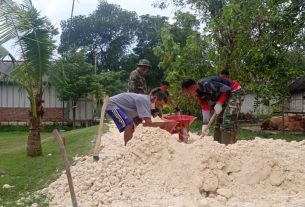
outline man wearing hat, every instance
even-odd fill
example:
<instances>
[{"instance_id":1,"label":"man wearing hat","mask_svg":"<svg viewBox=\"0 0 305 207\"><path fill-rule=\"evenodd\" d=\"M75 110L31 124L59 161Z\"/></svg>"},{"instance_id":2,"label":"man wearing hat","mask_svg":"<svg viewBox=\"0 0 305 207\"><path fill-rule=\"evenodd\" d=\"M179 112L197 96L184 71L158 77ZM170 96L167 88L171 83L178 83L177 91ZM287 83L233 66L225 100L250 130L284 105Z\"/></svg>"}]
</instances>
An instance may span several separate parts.
<instances>
[{"instance_id":1,"label":"man wearing hat","mask_svg":"<svg viewBox=\"0 0 305 207\"><path fill-rule=\"evenodd\" d=\"M144 77L144 74L148 72L151 67L150 63L149 61L145 59L141 59L137 65L137 68L130 73L128 91L131 92L139 94L147 94L147 86L146 81Z\"/></svg>"}]
</instances>

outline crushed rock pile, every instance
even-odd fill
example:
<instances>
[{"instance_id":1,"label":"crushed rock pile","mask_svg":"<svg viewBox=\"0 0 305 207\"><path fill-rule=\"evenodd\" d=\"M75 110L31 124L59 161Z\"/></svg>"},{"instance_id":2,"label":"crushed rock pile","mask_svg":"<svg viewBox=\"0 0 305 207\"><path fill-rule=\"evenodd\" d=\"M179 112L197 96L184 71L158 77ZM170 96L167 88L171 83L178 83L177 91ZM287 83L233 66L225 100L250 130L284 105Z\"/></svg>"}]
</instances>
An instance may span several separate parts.
<instances>
[{"instance_id":1,"label":"crushed rock pile","mask_svg":"<svg viewBox=\"0 0 305 207\"><path fill-rule=\"evenodd\" d=\"M102 137L102 148L99 162L94 162L91 156L76 158L77 162L71 169L76 193L79 206L114 207L256 207L305 207L305 142L288 142L281 140L262 139L258 138L252 141L240 141L233 145L226 146L213 141L211 137L202 140L196 134L191 134L192 144L177 143L177 135L171 135L165 131L156 128L138 127L133 139L124 148L122 134L118 133L115 127L111 124L110 131ZM63 172L59 179L41 191L50 199L50 206L72 206L66 176Z\"/></svg>"}]
</instances>

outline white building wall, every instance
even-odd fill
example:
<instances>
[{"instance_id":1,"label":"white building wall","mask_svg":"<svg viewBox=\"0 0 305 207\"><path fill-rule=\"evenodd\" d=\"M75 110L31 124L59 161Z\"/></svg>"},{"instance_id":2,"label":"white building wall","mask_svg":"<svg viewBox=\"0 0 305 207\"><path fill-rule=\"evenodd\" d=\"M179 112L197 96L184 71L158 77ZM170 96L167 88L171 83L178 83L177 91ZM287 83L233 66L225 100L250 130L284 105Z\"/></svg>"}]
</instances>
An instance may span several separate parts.
<instances>
[{"instance_id":1,"label":"white building wall","mask_svg":"<svg viewBox=\"0 0 305 207\"><path fill-rule=\"evenodd\" d=\"M94 117L93 112L93 102L87 101L78 101L76 109L76 120L93 120ZM72 120L73 120L73 116L72 105L73 104L69 103L69 119Z\"/></svg>"},{"instance_id":2,"label":"white building wall","mask_svg":"<svg viewBox=\"0 0 305 207\"><path fill-rule=\"evenodd\" d=\"M270 114L272 113L272 109L269 107L262 104L259 104L256 108L254 107L255 103L256 94L246 94L245 97L244 101L241 107L241 113L249 113L257 115L263 115Z\"/></svg>"},{"instance_id":3,"label":"white building wall","mask_svg":"<svg viewBox=\"0 0 305 207\"><path fill-rule=\"evenodd\" d=\"M13 85L9 85L1 83L0 86L0 107L4 107L25 108L29 108L30 106L30 101L28 100L26 91L22 89L22 90L17 86ZM43 106L46 108L62 108L63 106L62 102L57 98L56 90L52 87L47 87L44 91L43 98L44 102ZM79 101L76 112L76 120L93 120L93 103L90 101ZM73 109L69 108L69 117L71 121L72 119L72 110Z\"/></svg>"},{"instance_id":4,"label":"white building wall","mask_svg":"<svg viewBox=\"0 0 305 207\"><path fill-rule=\"evenodd\" d=\"M20 108L29 107L30 105L30 101L28 100L27 93L24 89L18 89L20 88L14 85L0 85L0 107L16 107ZM45 101L44 106L44 107L49 108L58 108L62 107L62 102L57 98L55 90L53 87L49 87L45 89L43 96L43 100Z\"/></svg>"}]
</instances>

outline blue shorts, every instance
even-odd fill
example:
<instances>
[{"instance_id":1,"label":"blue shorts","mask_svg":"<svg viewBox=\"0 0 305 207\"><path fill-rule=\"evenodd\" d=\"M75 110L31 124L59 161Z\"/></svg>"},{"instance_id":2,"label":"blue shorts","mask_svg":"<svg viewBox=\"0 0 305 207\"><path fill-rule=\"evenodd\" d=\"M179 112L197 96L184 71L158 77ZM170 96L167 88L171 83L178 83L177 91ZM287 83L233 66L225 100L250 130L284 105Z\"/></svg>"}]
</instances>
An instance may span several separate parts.
<instances>
[{"instance_id":1,"label":"blue shorts","mask_svg":"<svg viewBox=\"0 0 305 207\"><path fill-rule=\"evenodd\" d=\"M134 124L131 118L127 116L123 109L114 109L112 110L106 110L106 112L112 119L115 123L119 131L121 132L125 131L125 127L128 125Z\"/></svg>"}]
</instances>

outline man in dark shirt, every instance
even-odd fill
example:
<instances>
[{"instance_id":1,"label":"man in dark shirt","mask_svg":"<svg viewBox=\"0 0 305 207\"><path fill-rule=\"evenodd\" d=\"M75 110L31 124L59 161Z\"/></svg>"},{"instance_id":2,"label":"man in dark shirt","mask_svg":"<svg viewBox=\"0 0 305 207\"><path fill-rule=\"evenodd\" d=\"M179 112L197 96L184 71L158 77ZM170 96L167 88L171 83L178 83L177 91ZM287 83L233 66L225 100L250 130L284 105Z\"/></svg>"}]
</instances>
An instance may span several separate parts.
<instances>
[{"instance_id":1,"label":"man in dark shirt","mask_svg":"<svg viewBox=\"0 0 305 207\"><path fill-rule=\"evenodd\" d=\"M169 92L168 91L168 87L169 89L170 85L168 81L162 81L160 85L160 87L155 88L151 90L150 94L156 94L160 92L164 93L165 94L166 94L168 102L175 110L177 114L180 114L180 110L173 101L170 96Z\"/></svg>"},{"instance_id":2,"label":"man in dark shirt","mask_svg":"<svg viewBox=\"0 0 305 207\"><path fill-rule=\"evenodd\" d=\"M234 143L234 138L233 136L237 134L233 132L233 125L229 115L231 110L227 104L229 100L231 92L231 83L227 80L217 77L207 77L197 82L192 79L187 79L182 82L182 88L184 91L192 96L197 98L201 106L202 110L203 119L202 132L204 132L210 119L211 108L213 108L215 113L218 115L215 128L214 135L214 140L224 144L230 144Z\"/></svg>"}]
</instances>

